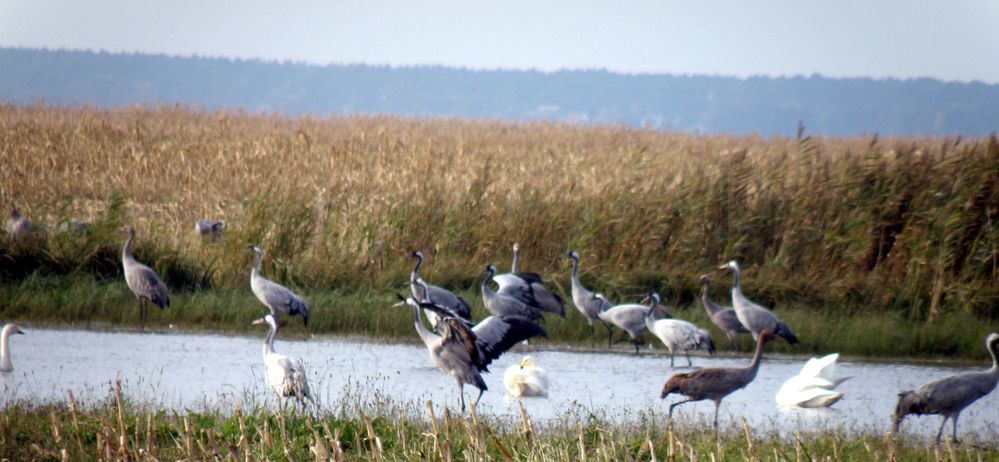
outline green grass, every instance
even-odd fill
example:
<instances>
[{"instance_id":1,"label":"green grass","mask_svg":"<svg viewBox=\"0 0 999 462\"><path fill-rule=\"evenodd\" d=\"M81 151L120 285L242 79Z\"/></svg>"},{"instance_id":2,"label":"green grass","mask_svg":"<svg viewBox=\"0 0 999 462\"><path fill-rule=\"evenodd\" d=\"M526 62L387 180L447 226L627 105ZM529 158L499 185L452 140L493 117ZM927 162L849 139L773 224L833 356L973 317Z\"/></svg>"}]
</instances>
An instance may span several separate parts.
<instances>
[{"instance_id":1,"label":"green grass","mask_svg":"<svg viewBox=\"0 0 999 462\"><path fill-rule=\"evenodd\" d=\"M987 333L999 330L996 324L961 313L947 313L931 323L910 321L892 312L879 313L803 309L792 307L778 307L777 312L794 329L803 343L793 347L781 341L771 345L774 352L805 354L823 354L833 351L846 355L880 357L937 357L960 358L977 361L987 358L982 342ZM137 301L121 280L97 280L87 277L36 276L0 285L0 318L10 321L75 325L86 328L139 327ZM391 307L397 301L396 294L409 289L402 284L393 284L380 291L301 291L311 306L310 331L315 334L359 335L389 339L414 339L411 310ZM268 312L247 287L243 289L198 290L174 292L171 296L171 306L164 310L150 309L149 329L165 329L169 325L182 330L207 330L232 333L259 332L250 323ZM606 346L606 330L598 324L593 337L589 326L569 303L566 319L548 315L543 325L549 334L548 344L588 347L595 341L598 348ZM719 350L751 351L754 345L747 335L732 345L710 322L698 303L680 308L670 307L673 315L710 329ZM486 317L477 288L458 292L473 303L474 318ZM296 317L284 331L285 335L299 336L306 332ZM646 333L645 340L662 349L657 339ZM628 348L618 343L615 348Z\"/></svg>"},{"instance_id":2,"label":"green grass","mask_svg":"<svg viewBox=\"0 0 999 462\"><path fill-rule=\"evenodd\" d=\"M931 445L917 437L867 434L846 429L814 433L798 433L781 437L771 430L735 425L721 429L717 436L699 424L680 419L670 421L658 413L641 411L624 421L612 421L596 413L567 410L563 416L542 424L534 423L523 407L519 421L503 421L469 412L465 415L428 403L401 403L380 394L357 389L347 390L334 402L309 415L290 410L279 412L251 404L229 409L176 412L151 409L130 402L119 388L95 403L59 402L43 404L11 403L0 411L0 457L12 460L436 460L616 461L621 460L928 460L972 461L995 460L999 455L996 444Z\"/></svg>"}]
</instances>

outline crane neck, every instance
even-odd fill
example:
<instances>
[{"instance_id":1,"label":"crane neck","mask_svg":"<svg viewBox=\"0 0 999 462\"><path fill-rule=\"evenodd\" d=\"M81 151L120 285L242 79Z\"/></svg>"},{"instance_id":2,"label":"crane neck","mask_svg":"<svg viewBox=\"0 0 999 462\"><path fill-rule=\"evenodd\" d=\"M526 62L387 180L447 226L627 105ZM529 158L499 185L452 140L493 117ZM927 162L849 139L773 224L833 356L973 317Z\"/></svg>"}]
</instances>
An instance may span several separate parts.
<instances>
[{"instance_id":1,"label":"crane neck","mask_svg":"<svg viewBox=\"0 0 999 462\"><path fill-rule=\"evenodd\" d=\"M750 364L746 369L750 371L754 378L759 368L762 357L763 348L765 344L767 336L762 333L759 336L753 358Z\"/></svg>"},{"instance_id":2,"label":"crane neck","mask_svg":"<svg viewBox=\"0 0 999 462\"><path fill-rule=\"evenodd\" d=\"M481 285L482 291L484 295L488 294L488 296L492 296L495 293L490 286L490 283L493 279L495 273L492 271L487 271L487 276L483 280Z\"/></svg>"},{"instance_id":3,"label":"crane neck","mask_svg":"<svg viewBox=\"0 0 999 462\"><path fill-rule=\"evenodd\" d=\"M578 277L578 274L579 262L578 258L572 258L573 262L572 280L572 284L576 285L580 284Z\"/></svg>"},{"instance_id":4,"label":"crane neck","mask_svg":"<svg viewBox=\"0 0 999 462\"><path fill-rule=\"evenodd\" d=\"M704 283L702 286L702 302L705 308L709 315L714 316L719 311L720 311L718 306L716 306L710 296L710 283Z\"/></svg>"},{"instance_id":5,"label":"crane neck","mask_svg":"<svg viewBox=\"0 0 999 462\"><path fill-rule=\"evenodd\" d=\"M274 353L273 342L276 336L277 332L277 325L271 325L263 346L263 353L264 357Z\"/></svg>"},{"instance_id":6,"label":"crane neck","mask_svg":"<svg viewBox=\"0 0 999 462\"><path fill-rule=\"evenodd\" d=\"M263 256L263 252L255 252L255 262L251 274L253 276L260 276L260 269L262 262Z\"/></svg>"},{"instance_id":7,"label":"crane neck","mask_svg":"<svg viewBox=\"0 0 999 462\"><path fill-rule=\"evenodd\" d=\"M511 273L518 273L519 271L519 251L514 249L513 254L513 258L511 266Z\"/></svg>"},{"instance_id":8,"label":"crane neck","mask_svg":"<svg viewBox=\"0 0 999 462\"><path fill-rule=\"evenodd\" d=\"M992 358L992 366L989 371L992 373L994 382L995 381L999 380L999 340L995 340L990 344L988 349L990 354ZM6 336L4 340L6 346Z\"/></svg>"},{"instance_id":9,"label":"crane neck","mask_svg":"<svg viewBox=\"0 0 999 462\"><path fill-rule=\"evenodd\" d=\"M423 262L423 258L422 255L416 255L417 261L411 273L411 281L415 282L415 281L419 279L419 271Z\"/></svg>"},{"instance_id":10,"label":"crane neck","mask_svg":"<svg viewBox=\"0 0 999 462\"><path fill-rule=\"evenodd\" d=\"M424 344L429 347L440 339L438 336L427 329L423 323L419 307L411 305L414 311L414 324L417 332Z\"/></svg>"},{"instance_id":11,"label":"crane neck","mask_svg":"<svg viewBox=\"0 0 999 462\"><path fill-rule=\"evenodd\" d=\"M133 243L135 236L134 231L129 231L128 238L125 243L123 249L122 257L124 261L134 261L133 250Z\"/></svg>"},{"instance_id":12,"label":"crane neck","mask_svg":"<svg viewBox=\"0 0 999 462\"><path fill-rule=\"evenodd\" d=\"M9 337L12 331L4 327L2 334L0 337L0 371L5 372L9 372L13 370L12 362L9 351Z\"/></svg>"},{"instance_id":13,"label":"crane neck","mask_svg":"<svg viewBox=\"0 0 999 462\"><path fill-rule=\"evenodd\" d=\"M732 290L733 294L737 294L742 295L740 277L740 268L733 268L734 276L734 282Z\"/></svg>"}]
</instances>

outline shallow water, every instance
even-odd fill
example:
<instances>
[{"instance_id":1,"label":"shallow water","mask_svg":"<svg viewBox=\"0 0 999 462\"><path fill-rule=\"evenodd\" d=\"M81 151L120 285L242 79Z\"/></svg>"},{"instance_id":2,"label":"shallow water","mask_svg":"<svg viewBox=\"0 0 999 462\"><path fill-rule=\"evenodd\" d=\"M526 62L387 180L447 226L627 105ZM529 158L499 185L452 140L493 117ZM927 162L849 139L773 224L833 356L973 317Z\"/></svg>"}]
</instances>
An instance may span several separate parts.
<instances>
[{"instance_id":1,"label":"shallow water","mask_svg":"<svg viewBox=\"0 0 999 462\"><path fill-rule=\"evenodd\" d=\"M159 407L182 410L227 407L248 402L274 404L264 385L261 352L263 328L258 338L219 335L119 333L35 328L10 339L15 371L0 375L1 405L15 401L64 401L70 389L79 401L87 403L107 398L116 377L121 377L125 393L133 399ZM854 377L838 387L846 396L829 410L791 410L778 408L773 398L781 383L798 372L807 358L765 357L756 380L722 401L719 419L721 426L741 425L744 417L754 429L785 432L831 429L878 434L888 430L898 391L914 388L927 381L957 373L983 369L988 364L983 347L981 366L966 368L884 362L859 362L841 358L837 370L838 375ZM547 371L551 383L549 399L525 398L523 404L535 422L563 416L571 410L582 416L592 413L611 419L629 420L644 410L655 410L664 421L669 403L683 398L673 395L664 402L657 397L667 377L690 368L670 369L667 356L645 352L640 356L622 351L589 353L539 349L530 352ZM304 360L311 386L320 403L334 402L346 389L377 390L401 402L459 405L454 381L433 367L425 349L421 345L380 343L353 338L328 337L300 341L277 339L275 350ZM967 408L960 418L959 438L991 443L999 439L999 392L993 392ZM518 405L504 394L503 371L527 354L517 349L496 360L484 377L490 390L483 395L478 411L503 418L519 419ZM901 430L907 434L934 435L941 419L936 416L908 417ZM706 401L678 406L675 416L711 423L713 403ZM747 365L749 357L706 358L693 356L694 367L729 367ZM466 399L473 400L478 391L466 385ZM678 356L677 364L687 364Z\"/></svg>"}]
</instances>

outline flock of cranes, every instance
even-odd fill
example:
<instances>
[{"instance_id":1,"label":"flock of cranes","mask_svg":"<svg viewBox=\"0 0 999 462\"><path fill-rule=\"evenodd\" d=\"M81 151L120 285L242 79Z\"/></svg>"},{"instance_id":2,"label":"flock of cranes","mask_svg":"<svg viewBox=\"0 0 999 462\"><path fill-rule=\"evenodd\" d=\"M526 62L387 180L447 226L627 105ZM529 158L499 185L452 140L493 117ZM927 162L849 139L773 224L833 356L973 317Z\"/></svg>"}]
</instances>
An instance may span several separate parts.
<instances>
[{"instance_id":1,"label":"flock of cranes","mask_svg":"<svg viewBox=\"0 0 999 462\"><path fill-rule=\"evenodd\" d=\"M495 265L486 265L481 286L482 302L490 315L477 323L472 322L471 303L445 288L430 284L418 274L425 257L419 251L410 254L416 261L409 280L412 296L403 298L395 306L412 308L415 329L435 366L456 382L463 412L465 384L479 389L474 406L488 388L482 376L493 361L517 344L538 336L547 337L546 331L538 324L546 312L566 317L565 301L546 287L541 275L519 270L519 246L514 243L511 273L498 274ZM766 342L783 337L791 346L799 342L792 329L769 310L743 295L738 262L732 261L718 268L733 272L732 307L720 306L710 298L711 278L701 275L702 303L712 322L732 341L740 334L750 333L757 343L751 362L744 368L710 368L675 374L667 380L659 396L663 399L675 393L687 398L669 405L669 416L678 405L707 399L715 403L714 428L722 399L752 382L760 367ZM673 318L657 292L650 292L641 303L612 304L604 295L587 289L579 280L580 255L573 250L566 255L572 261L571 290L573 304L589 325L593 335L597 321L606 326L609 346L613 339L612 325L629 335L639 355L639 338L646 331L656 335L670 352L670 368L674 367L674 354L682 351L691 367L690 351L703 350L712 355L716 349L709 333L691 323ZM265 278L260 272L264 249L251 245L246 248L256 256L250 275L251 290L270 313L253 323L270 326L263 347L266 385L281 399L294 399L303 407L312 400L305 370L300 360L276 353L273 344L279 330L279 317L300 316L307 328L310 308L303 298L286 287ZM895 432L906 415L936 414L944 417L937 435L938 441L948 418L952 421L955 440L960 412L975 401L993 391L999 378L999 334L991 333L985 341L993 362L988 371L961 374L930 382L913 391L900 392L892 425ZM834 388L848 378L835 376L834 367L838 354L810 360L798 375L786 382L776 397L779 404L812 407L830 406L844 396ZM136 230L127 226L122 261L126 283L138 300L141 324L145 326L147 302L164 309L170 305L168 289L153 269L135 260L132 251ZM504 374L504 382L511 396L547 396L548 376L529 356ZM13 370L8 345L10 334L24 334L18 326L7 324L0 338L0 373ZM34 226L14 208L6 229L10 236L35 231ZM195 232L216 239L225 231L225 222L198 221ZM426 314L432 329L426 328L421 312Z\"/></svg>"}]
</instances>

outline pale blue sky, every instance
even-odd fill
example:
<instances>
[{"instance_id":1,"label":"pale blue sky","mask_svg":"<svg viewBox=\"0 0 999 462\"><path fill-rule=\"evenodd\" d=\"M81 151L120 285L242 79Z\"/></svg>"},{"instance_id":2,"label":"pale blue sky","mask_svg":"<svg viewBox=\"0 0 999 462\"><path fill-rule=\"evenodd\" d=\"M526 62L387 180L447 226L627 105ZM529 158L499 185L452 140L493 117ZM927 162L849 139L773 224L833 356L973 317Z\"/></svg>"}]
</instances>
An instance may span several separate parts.
<instances>
[{"instance_id":1,"label":"pale blue sky","mask_svg":"<svg viewBox=\"0 0 999 462\"><path fill-rule=\"evenodd\" d=\"M431 64L477 68L556 69L602 69L631 73L715 74L736 76L821 74L833 77L931 77L946 80L999 82L999 0L952 1L900 0L792 1L609 1L601 0L555 1L282 1L0 0L0 46L63 48L303 61L308 63Z\"/></svg>"}]
</instances>

